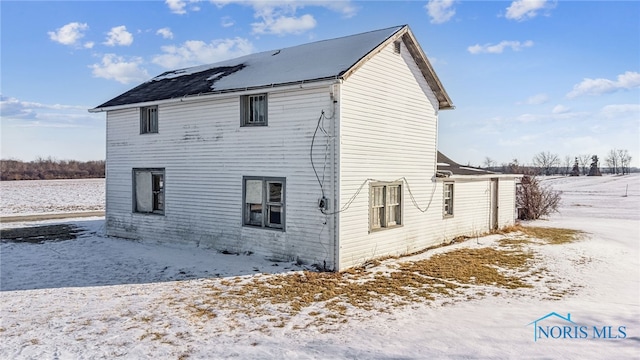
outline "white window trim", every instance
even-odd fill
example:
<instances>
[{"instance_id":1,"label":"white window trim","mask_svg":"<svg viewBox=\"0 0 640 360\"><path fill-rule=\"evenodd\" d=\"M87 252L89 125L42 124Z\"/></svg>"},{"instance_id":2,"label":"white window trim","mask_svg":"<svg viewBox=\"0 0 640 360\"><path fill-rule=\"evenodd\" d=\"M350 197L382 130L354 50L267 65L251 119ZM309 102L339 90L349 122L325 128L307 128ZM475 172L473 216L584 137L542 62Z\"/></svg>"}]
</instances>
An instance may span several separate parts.
<instances>
[{"instance_id":1,"label":"white window trim","mask_svg":"<svg viewBox=\"0 0 640 360\"><path fill-rule=\"evenodd\" d=\"M158 133L158 106L150 106L146 107L140 107L140 134L151 134Z\"/></svg>"},{"instance_id":2,"label":"white window trim","mask_svg":"<svg viewBox=\"0 0 640 360\"><path fill-rule=\"evenodd\" d=\"M455 194L455 187L453 182L443 182L443 218L450 218L454 216L455 206L454 208ZM450 194L447 196L447 192Z\"/></svg>"},{"instance_id":3,"label":"white window trim","mask_svg":"<svg viewBox=\"0 0 640 360\"><path fill-rule=\"evenodd\" d=\"M241 127L268 126L268 93L261 93L257 94L246 95L240 96L240 117ZM253 100L260 97L264 97L264 100L262 104L264 104L264 109L262 110L264 119L263 121L256 121L253 117L251 104Z\"/></svg>"},{"instance_id":4,"label":"white window trim","mask_svg":"<svg viewBox=\"0 0 640 360\"><path fill-rule=\"evenodd\" d=\"M403 226L404 222L403 217L404 213L403 208L403 187L402 182L375 182L370 184L369 217L369 231L371 232L389 229ZM382 188L383 204L381 205L375 205L376 203L374 197L376 188ZM389 188L393 187L398 187L398 191L399 203L392 203ZM399 222L395 219L391 219L391 211L389 211L391 206L397 206L396 213L399 218ZM376 219L378 215L378 210L374 211L374 209L378 209L383 208L383 214L378 227Z\"/></svg>"},{"instance_id":5,"label":"white window trim","mask_svg":"<svg viewBox=\"0 0 640 360\"><path fill-rule=\"evenodd\" d=\"M164 215L166 207L166 198L165 194L166 184L165 168L134 168L132 171L132 212L139 214L147 214ZM151 182L145 185L137 183L142 180ZM157 185L155 181L160 176L160 181ZM138 196L144 196L148 198L139 199ZM148 174L148 180L142 178ZM144 208L146 205L147 209Z\"/></svg>"},{"instance_id":6,"label":"white window trim","mask_svg":"<svg viewBox=\"0 0 640 360\"><path fill-rule=\"evenodd\" d=\"M269 177L243 176L242 205L242 222L243 226L283 231L284 232L286 228L286 178L282 177ZM250 223L250 212L247 201L247 182L252 180L256 180L261 182L261 224L259 225ZM281 184L281 196L279 202L271 201L268 197L268 192L269 184L273 183ZM280 224L272 223L268 220L270 219L269 212L272 206L281 207L281 219Z\"/></svg>"}]
</instances>

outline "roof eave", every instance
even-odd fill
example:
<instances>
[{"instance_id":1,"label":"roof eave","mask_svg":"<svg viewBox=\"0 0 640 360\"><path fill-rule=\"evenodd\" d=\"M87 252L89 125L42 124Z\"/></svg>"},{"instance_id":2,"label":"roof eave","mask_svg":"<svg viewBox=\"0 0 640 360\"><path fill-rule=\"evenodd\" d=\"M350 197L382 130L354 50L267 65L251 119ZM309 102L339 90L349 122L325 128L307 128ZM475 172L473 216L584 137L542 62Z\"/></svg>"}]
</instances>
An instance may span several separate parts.
<instances>
[{"instance_id":1,"label":"roof eave","mask_svg":"<svg viewBox=\"0 0 640 360\"><path fill-rule=\"evenodd\" d=\"M286 89L288 87L293 87L300 88L306 84L311 84L315 86L321 86L325 83L332 83L339 77L335 76L284 83L231 89L227 89L192 95L187 95L180 97L125 104L93 108L87 110L91 113L95 113L132 108L150 106L162 104L181 102L201 100L208 98L225 94L255 91L274 88L278 88L278 90Z\"/></svg>"},{"instance_id":2,"label":"roof eave","mask_svg":"<svg viewBox=\"0 0 640 360\"><path fill-rule=\"evenodd\" d=\"M403 28L404 29L402 36L407 48L415 60L424 77L434 93L439 103L439 110L448 110L456 108L437 75L434 69L408 25Z\"/></svg>"}]
</instances>

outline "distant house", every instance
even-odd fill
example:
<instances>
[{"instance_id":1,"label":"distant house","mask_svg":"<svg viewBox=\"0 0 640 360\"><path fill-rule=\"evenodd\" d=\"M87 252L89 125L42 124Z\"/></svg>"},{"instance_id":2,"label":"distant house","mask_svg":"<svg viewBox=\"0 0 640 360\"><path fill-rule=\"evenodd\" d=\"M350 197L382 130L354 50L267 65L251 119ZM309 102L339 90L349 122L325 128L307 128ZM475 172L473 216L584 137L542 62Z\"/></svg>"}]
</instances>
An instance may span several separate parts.
<instances>
[{"instance_id":1,"label":"distant house","mask_svg":"<svg viewBox=\"0 0 640 360\"><path fill-rule=\"evenodd\" d=\"M254 54L213 64L166 72L89 111L107 113L106 230L112 236L168 242L188 242L204 247L235 252L250 252L282 260L297 260L337 271L379 256L408 253L463 235L479 233L514 223L514 178L472 170L438 158L436 147L438 112L454 106L409 27L400 26Z\"/></svg>"}]
</instances>

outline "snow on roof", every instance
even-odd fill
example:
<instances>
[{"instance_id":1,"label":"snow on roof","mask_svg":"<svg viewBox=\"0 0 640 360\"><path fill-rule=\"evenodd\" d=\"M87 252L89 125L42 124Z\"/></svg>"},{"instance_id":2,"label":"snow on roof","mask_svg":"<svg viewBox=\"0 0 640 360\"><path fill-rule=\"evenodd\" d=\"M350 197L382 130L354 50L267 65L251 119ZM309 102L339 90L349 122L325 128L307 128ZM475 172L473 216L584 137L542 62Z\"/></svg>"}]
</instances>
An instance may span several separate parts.
<instances>
[{"instance_id":1,"label":"snow on roof","mask_svg":"<svg viewBox=\"0 0 640 360\"><path fill-rule=\"evenodd\" d=\"M364 57L389 38L406 26L398 26L354 35L252 54L216 63L166 72L99 106L95 109L115 106L162 100L206 93L230 91L251 88L257 88L282 84L337 78L355 65Z\"/></svg>"}]
</instances>

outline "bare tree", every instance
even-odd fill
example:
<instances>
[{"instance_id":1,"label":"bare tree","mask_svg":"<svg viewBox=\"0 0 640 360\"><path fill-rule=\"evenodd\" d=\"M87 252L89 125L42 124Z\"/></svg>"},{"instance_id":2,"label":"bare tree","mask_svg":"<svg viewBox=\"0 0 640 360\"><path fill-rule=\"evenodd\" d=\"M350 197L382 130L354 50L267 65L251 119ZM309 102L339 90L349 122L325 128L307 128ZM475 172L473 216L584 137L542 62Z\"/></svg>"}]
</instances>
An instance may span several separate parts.
<instances>
[{"instance_id":1,"label":"bare tree","mask_svg":"<svg viewBox=\"0 0 640 360\"><path fill-rule=\"evenodd\" d=\"M570 173L573 163L572 157L570 155L566 155L564 158L563 165L563 175L567 175Z\"/></svg>"},{"instance_id":2,"label":"bare tree","mask_svg":"<svg viewBox=\"0 0 640 360\"><path fill-rule=\"evenodd\" d=\"M553 190L547 186L543 186L535 176L531 176L525 175L518 186L516 194L516 205L518 209L518 217L522 220L536 220L543 216L547 216L554 212L558 212L558 208L561 198L561 192Z\"/></svg>"},{"instance_id":3,"label":"bare tree","mask_svg":"<svg viewBox=\"0 0 640 360\"><path fill-rule=\"evenodd\" d=\"M583 175L587 175L588 173L591 158L591 154L582 154L577 156L582 170Z\"/></svg>"},{"instance_id":4,"label":"bare tree","mask_svg":"<svg viewBox=\"0 0 640 360\"><path fill-rule=\"evenodd\" d=\"M533 159L533 163L535 167L539 168L546 175L551 175L552 170L555 166L559 164L559 159L557 154L553 154L548 151L546 152L541 152L535 155Z\"/></svg>"},{"instance_id":5,"label":"bare tree","mask_svg":"<svg viewBox=\"0 0 640 360\"><path fill-rule=\"evenodd\" d=\"M627 149L622 149L624 150L618 150L618 157L620 164L621 171L624 176L625 172L625 170L628 175L630 172L630 163L632 159L632 158Z\"/></svg>"},{"instance_id":6,"label":"bare tree","mask_svg":"<svg viewBox=\"0 0 640 360\"><path fill-rule=\"evenodd\" d=\"M483 163L485 169L489 169L494 167L496 163L497 162L487 156L484 160Z\"/></svg>"},{"instance_id":7,"label":"bare tree","mask_svg":"<svg viewBox=\"0 0 640 360\"><path fill-rule=\"evenodd\" d=\"M508 173L513 174L517 174L521 173L522 170L516 157L507 165L508 167Z\"/></svg>"},{"instance_id":8,"label":"bare tree","mask_svg":"<svg viewBox=\"0 0 640 360\"><path fill-rule=\"evenodd\" d=\"M611 149L605 159L605 161L609 169L612 174L617 174L619 170L618 168L619 164L619 161L618 150L614 149Z\"/></svg>"}]
</instances>

